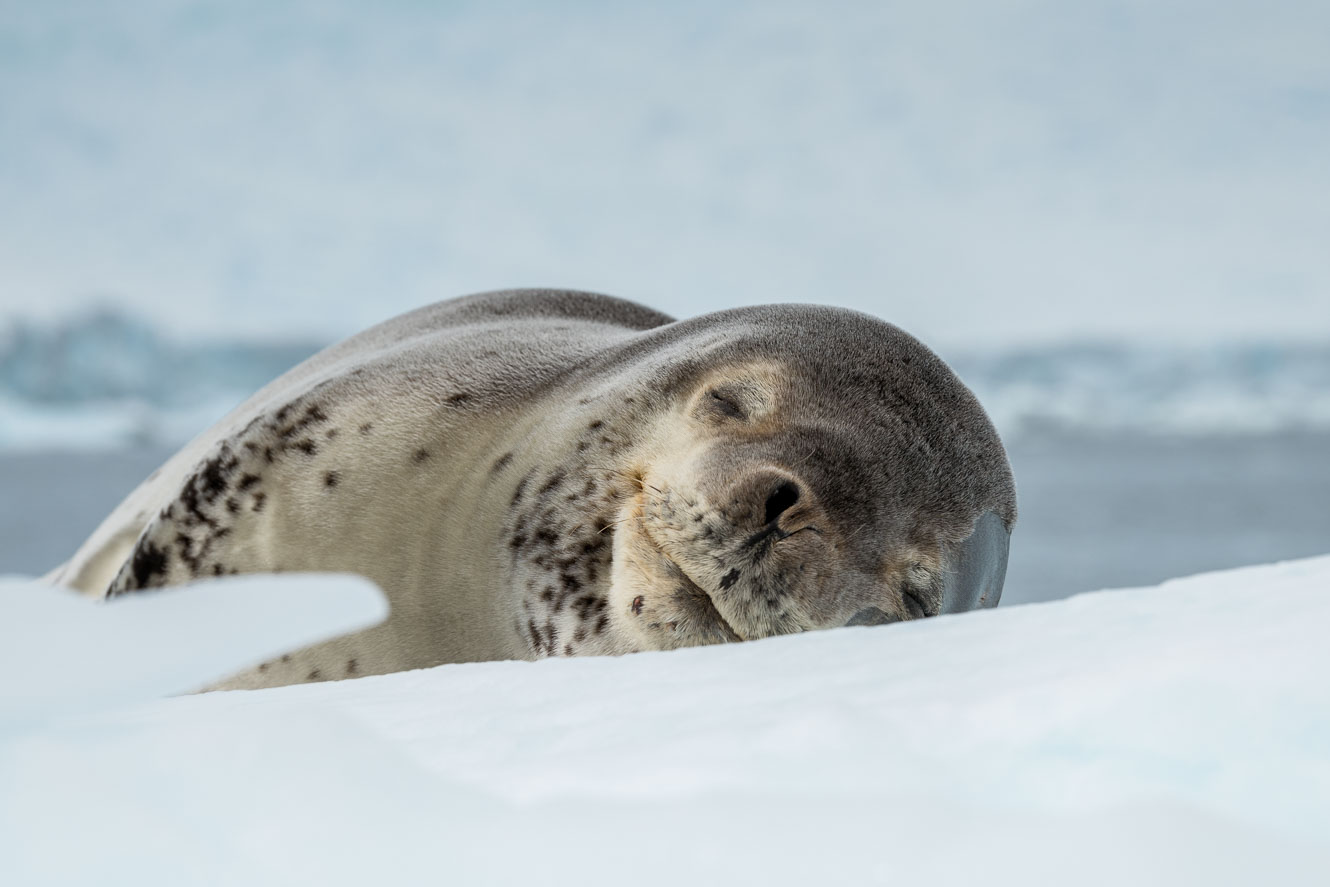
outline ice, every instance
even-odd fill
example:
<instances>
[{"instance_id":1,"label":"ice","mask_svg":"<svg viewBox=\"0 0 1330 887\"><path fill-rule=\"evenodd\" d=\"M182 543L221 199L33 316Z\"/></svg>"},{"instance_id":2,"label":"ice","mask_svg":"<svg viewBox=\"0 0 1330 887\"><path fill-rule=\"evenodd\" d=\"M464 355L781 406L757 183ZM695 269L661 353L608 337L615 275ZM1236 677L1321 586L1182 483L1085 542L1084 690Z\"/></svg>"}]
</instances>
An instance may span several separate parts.
<instances>
[{"instance_id":1,"label":"ice","mask_svg":"<svg viewBox=\"0 0 1330 887\"><path fill-rule=\"evenodd\" d=\"M373 584L355 575L295 575L279 577L231 577L127 597L112 604L93 602L70 591L27 580L0 577L0 644L7 666L0 674L0 723L48 718L58 713L139 701L197 689L211 679L292 649L380 622L387 614L386 602Z\"/></svg>"},{"instance_id":2,"label":"ice","mask_svg":"<svg viewBox=\"0 0 1330 887\"><path fill-rule=\"evenodd\" d=\"M1330 557L1190 577L1153 588L1099 592L1058 601L886 626L806 634L745 644L619 657L457 665L343 682L165 699L30 722L0 736L0 876L7 883L336 883L448 881L459 883L834 883L1321 884L1330 872L1330 652L1323 639L1330 616ZM21 669L30 694L67 693L68 676L34 664ZM197 589L147 597L125 622L148 624L158 606L207 594ZM116 684L98 675L88 699ZM255 596L274 579L253 579ZM9 586L6 596L39 590Z\"/></svg>"}]
</instances>

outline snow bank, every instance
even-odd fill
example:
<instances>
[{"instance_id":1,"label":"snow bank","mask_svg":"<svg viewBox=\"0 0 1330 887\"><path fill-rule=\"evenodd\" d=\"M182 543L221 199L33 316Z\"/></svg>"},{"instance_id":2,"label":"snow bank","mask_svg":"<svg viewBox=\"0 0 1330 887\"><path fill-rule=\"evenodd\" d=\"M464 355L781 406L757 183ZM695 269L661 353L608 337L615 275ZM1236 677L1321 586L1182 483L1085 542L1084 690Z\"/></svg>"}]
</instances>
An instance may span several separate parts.
<instances>
[{"instance_id":1,"label":"snow bank","mask_svg":"<svg viewBox=\"0 0 1330 887\"><path fill-rule=\"evenodd\" d=\"M1171 884L1324 883L1330 872L1330 689L1327 685L1330 557L1182 579L1156 588L1088 594L1056 602L873 628L839 630L746 644L621 658L468 664L332 684L178 698L45 722L0 734L0 879L7 883L417 883L641 883ZM37 694L48 674L21 659L24 681ZM133 615L146 622L162 594Z\"/></svg>"},{"instance_id":2,"label":"snow bank","mask_svg":"<svg viewBox=\"0 0 1330 887\"><path fill-rule=\"evenodd\" d=\"M0 671L0 729L7 722L48 718L58 713L140 701L193 690L220 676L287 651L382 621L387 615L387 603L374 585L361 577L338 575L290 575L279 577L233 577L119 599L113 606L95 603L72 592L22 580L0 578L0 646L10 667Z\"/></svg>"}]
</instances>

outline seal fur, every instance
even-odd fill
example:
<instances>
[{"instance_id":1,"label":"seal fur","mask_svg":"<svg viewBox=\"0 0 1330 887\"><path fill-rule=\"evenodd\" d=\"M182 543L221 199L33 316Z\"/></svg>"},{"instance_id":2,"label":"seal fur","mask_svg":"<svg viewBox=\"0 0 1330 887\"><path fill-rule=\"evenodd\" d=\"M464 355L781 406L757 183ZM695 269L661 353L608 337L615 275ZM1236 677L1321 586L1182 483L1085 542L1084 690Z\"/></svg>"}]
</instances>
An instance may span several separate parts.
<instances>
[{"instance_id":1,"label":"seal fur","mask_svg":"<svg viewBox=\"0 0 1330 887\"><path fill-rule=\"evenodd\" d=\"M393 609L385 624L289 654L222 683L226 687L255 687L381 673L452 662L622 653L733 641L850 624L875 624L997 604L1016 507L1011 472L999 438L975 398L934 354L898 328L857 312L805 304L742 308L680 321L623 300L588 293L526 290L484 294L439 303L398 317L326 350L279 378L181 451L124 502L52 579L104 598L233 572L356 571L381 585Z\"/></svg>"}]
</instances>

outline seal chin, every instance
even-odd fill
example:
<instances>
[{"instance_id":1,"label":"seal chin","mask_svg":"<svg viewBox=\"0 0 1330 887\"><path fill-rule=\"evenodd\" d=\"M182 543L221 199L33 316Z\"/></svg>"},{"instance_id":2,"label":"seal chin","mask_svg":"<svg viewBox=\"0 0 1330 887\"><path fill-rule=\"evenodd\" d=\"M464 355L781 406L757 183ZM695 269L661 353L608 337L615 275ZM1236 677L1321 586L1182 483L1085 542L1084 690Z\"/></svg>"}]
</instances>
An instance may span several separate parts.
<instances>
[{"instance_id":1,"label":"seal chin","mask_svg":"<svg viewBox=\"0 0 1330 887\"><path fill-rule=\"evenodd\" d=\"M618 622L642 648L658 650L748 640L719 611L712 593L690 575L652 539L637 502L627 506L615 536L611 604Z\"/></svg>"}]
</instances>

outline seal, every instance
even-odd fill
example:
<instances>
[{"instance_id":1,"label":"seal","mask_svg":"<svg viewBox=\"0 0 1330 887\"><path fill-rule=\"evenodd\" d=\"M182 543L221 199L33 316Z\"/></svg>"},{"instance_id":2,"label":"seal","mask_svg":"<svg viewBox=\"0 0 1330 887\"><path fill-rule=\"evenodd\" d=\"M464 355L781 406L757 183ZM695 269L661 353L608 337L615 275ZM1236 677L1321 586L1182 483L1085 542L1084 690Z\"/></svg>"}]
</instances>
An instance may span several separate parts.
<instances>
[{"instance_id":1,"label":"seal","mask_svg":"<svg viewBox=\"0 0 1330 887\"><path fill-rule=\"evenodd\" d=\"M847 625L875 625L998 604L1017 507L1011 471L998 435L977 400L938 357L904 331L865 314L819 305L744 307L679 321L628 301L578 291L522 290L482 294L439 303L395 318L321 352L268 385L176 455L125 500L51 579L103 598L209 577L249 572L346 571L370 577L388 594L392 615L381 625L285 655L222 683L222 687L257 687L376 674L464 661L614 654L737 641Z\"/></svg>"}]
</instances>

